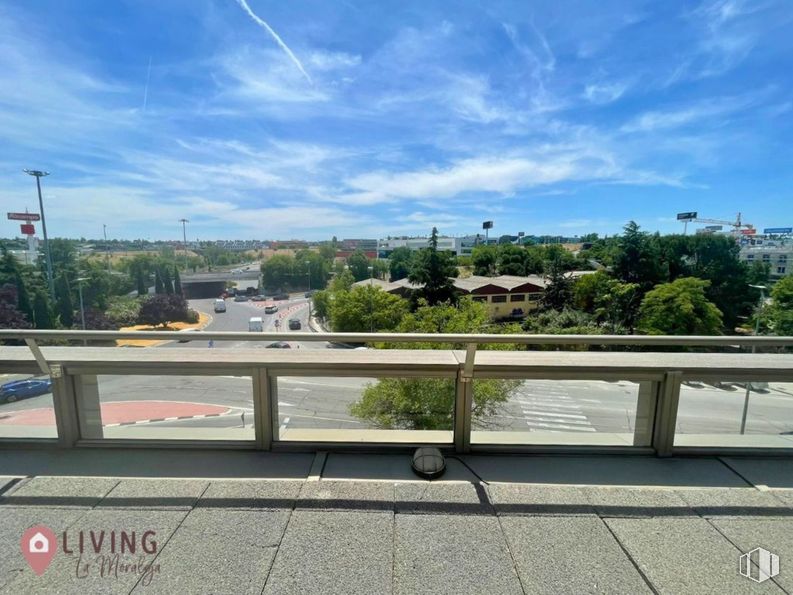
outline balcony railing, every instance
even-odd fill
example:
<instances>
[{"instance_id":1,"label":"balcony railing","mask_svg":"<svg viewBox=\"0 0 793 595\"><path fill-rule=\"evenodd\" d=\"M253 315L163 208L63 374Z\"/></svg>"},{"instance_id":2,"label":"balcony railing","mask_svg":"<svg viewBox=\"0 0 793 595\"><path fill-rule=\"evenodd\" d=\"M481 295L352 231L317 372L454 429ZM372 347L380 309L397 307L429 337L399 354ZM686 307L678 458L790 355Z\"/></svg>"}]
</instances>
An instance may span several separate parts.
<instances>
[{"instance_id":1,"label":"balcony railing","mask_svg":"<svg viewBox=\"0 0 793 595\"><path fill-rule=\"evenodd\" d=\"M27 343L0 347L0 373L7 376L3 383L32 376L43 382L37 397L7 402L0 396L0 439L4 444L39 443L64 446L201 446L269 449L391 448L433 444L459 452L488 451L612 452L669 454L676 453L792 452L793 446L793 355L784 351L793 345L793 337L750 337L312 333L148 332L0 330L0 340ZM273 341L343 343L442 344L444 349L259 349ZM631 352L477 349L492 344L535 346L597 345L642 348ZM143 349L115 347L117 340L142 338L169 342L190 340L192 347ZM211 339L219 347L223 342L251 343L230 349L203 349ZM779 353L754 353L759 347Z\"/></svg>"}]
</instances>

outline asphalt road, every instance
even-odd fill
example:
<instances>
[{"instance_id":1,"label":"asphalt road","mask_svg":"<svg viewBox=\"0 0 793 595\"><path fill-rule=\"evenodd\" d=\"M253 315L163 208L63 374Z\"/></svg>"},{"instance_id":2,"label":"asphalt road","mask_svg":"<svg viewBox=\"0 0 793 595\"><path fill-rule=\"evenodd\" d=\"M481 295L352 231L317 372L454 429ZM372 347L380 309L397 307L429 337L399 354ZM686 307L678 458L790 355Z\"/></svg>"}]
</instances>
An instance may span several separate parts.
<instances>
[{"instance_id":1,"label":"asphalt road","mask_svg":"<svg viewBox=\"0 0 793 595\"><path fill-rule=\"evenodd\" d=\"M583 433L610 432L628 433L634 430L638 385L628 382L526 380L495 415L475 422L475 429L536 432L570 432ZM228 408L228 413L222 416L157 422L153 425L172 427L235 427L251 423L253 414L252 381L251 377L131 376L101 376L99 380L102 402L161 400L220 405ZM364 387L376 379L291 377L278 380L279 425L283 428L370 428L370 423L350 416L349 406L360 399ZM737 387L718 388L702 384L682 387L677 432L687 433L738 434L745 392ZM234 302L228 299L226 313L213 313L213 300L191 300L191 307L210 314L213 318L206 330L247 332L249 318L261 315L266 331L276 331L275 320L282 320L280 330L288 333L288 318L300 319L303 332L308 331L308 300L301 296L279 303L279 313L264 315L264 302ZM775 384L765 393L751 393L747 433L758 434L793 433L793 384ZM53 407L51 394L0 406L0 436L4 415L20 410ZM223 341L214 343L213 349L248 348L266 348L267 342ZM185 343L169 342L156 348L208 348L208 341L195 339ZM326 349L327 342L289 342L293 349ZM16 377L0 377L3 383Z\"/></svg>"}]
</instances>

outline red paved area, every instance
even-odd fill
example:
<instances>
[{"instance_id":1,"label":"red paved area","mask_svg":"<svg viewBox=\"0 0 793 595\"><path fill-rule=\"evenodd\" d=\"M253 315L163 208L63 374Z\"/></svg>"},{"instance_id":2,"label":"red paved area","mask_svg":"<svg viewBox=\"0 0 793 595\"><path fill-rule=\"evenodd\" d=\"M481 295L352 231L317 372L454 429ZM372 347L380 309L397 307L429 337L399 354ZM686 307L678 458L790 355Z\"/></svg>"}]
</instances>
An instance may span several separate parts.
<instances>
[{"instance_id":1,"label":"red paved area","mask_svg":"<svg viewBox=\"0 0 793 595\"><path fill-rule=\"evenodd\" d=\"M128 401L124 402L101 403L101 409L103 425L153 419L227 413L230 409L224 406L217 405L183 402L153 401ZM16 425L49 426L55 425L54 409L50 408L39 408L35 409L0 412L0 425Z\"/></svg>"}]
</instances>

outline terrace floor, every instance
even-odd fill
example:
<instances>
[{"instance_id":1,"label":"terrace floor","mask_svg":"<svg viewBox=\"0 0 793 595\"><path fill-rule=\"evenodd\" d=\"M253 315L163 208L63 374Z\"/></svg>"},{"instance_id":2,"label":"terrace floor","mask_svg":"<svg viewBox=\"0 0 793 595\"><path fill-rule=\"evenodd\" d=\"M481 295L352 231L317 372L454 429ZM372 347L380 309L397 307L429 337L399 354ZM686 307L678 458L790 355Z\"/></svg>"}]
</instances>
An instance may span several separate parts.
<instances>
[{"instance_id":1,"label":"terrace floor","mask_svg":"<svg viewBox=\"0 0 793 595\"><path fill-rule=\"evenodd\" d=\"M793 459L769 458L659 458L632 456L471 456L447 458L448 471L441 481L421 481L411 473L408 454L305 454L226 451L83 448L64 450L0 449L0 593L369 593L757 593L793 592ZM19 551L23 531L39 523L50 527L57 537L59 549L42 577L33 574ZM739 574L739 555L760 546L779 556L781 573L759 584ZM128 540L134 530L137 551L120 553L121 531ZM111 554L111 532L120 558L117 567ZM98 556L92 548L103 530L105 537Z\"/></svg>"}]
</instances>

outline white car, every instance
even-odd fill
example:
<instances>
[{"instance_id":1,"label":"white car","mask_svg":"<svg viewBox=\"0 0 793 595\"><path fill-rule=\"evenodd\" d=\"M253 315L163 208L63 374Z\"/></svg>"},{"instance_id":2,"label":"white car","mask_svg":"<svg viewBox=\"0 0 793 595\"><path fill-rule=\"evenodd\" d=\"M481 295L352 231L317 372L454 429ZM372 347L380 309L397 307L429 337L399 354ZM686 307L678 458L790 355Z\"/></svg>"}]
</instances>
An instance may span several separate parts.
<instances>
[{"instance_id":1,"label":"white car","mask_svg":"<svg viewBox=\"0 0 793 595\"><path fill-rule=\"evenodd\" d=\"M263 319L260 317L252 317L249 321L249 332L263 332Z\"/></svg>"},{"instance_id":2,"label":"white car","mask_svg":"<svg viewBox=\"0 0 793 595\"><path fill-rule=\"evenodd\" d=\"M214 312L217 313L221 313L226 312L226 304L224 300L222 299L216 299L214 302Z\"/></svg>"}]
</instances>

